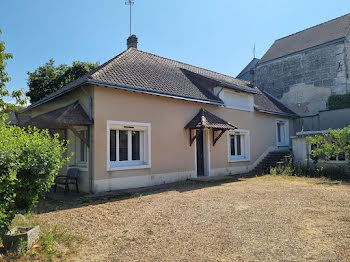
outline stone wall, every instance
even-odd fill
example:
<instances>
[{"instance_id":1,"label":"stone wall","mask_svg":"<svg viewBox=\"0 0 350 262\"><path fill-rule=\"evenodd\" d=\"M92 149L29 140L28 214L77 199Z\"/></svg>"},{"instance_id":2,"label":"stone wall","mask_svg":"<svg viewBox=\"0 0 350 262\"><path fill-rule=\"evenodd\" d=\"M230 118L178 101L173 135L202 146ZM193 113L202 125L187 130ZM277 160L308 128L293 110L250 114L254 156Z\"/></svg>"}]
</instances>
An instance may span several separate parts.
<instances>
[{"instance_id":1,"label":"stone wall","mask_svg":"<svg viewBox=\"0 0 350 262\"><path fill-rule=\"evenodd\" d=\"M296 113L302 116L314 115L323 110L327 110L327 103L328 97L332 94L343 94L350 90L350 83L348 78L350 66L350 41L335 43L321 47L307 50L303 52L270 61L257 66L256 71L256 76L257 86L278 99Z\"/></svg>"}]
</instances>

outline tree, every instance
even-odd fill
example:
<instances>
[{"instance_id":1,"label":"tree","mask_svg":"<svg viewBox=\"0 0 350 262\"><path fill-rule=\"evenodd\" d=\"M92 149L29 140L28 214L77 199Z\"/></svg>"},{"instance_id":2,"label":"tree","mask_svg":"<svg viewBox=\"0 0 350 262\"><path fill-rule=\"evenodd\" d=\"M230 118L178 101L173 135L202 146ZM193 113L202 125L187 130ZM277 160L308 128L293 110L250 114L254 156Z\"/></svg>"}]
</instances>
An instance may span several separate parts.
<instances>
[{"instance_id":1,"label":"tree","mask_svg":"<svg viewBox=\"0 0 350 262\"><path fill-rule=\"evenodd\" d=\"M25 106L11 103L5 102L2 112L8 114L15 112L17 112L25 108Z\"/></svg>"},{"instance_id":2,"label":"tree","mask_svg":"<svg viewBox=\"0 0 350 262\"><path fill-rule=\"evenodd\" d=\"M32 103L37 101L46 96L60 89L69 83L84 75L97 67L98 63L83 62L77 61L73 62L72 67L65 64L62 64L58 66L55 66L55 61L52 59L48 60L50 61L39 67L33 72L27 72L28 76L28 82L29 92L26 93Z\"/></svg>"},{"instance_id":3,"label":"tree","mask_svg":"<svg viewBox=\"0 0 350 262\"><path fill-rule=\"evenodd\" d=\"M63 156L66 149L65 145L66 141L62 141L58 139L58 133L53 138L47 130L40 130L33 128L24 129L6 124L6 103L3 99L9 95L15 98L19 104L25 103L22 90L13 91L11 95L6 87L6 83L11 80L5 69L7 60L12 58L11 54L5 52L5 43L0 40L0 240L8 230L9 225L17 213L29 211L43 194L48 191L60 169L68 159Z\"/></svg>"},{"instance_id":4,"label":"tree","mask_svg":"<svg viewBox=\"0 0 350 262\"><path fill-rule=\"evenodd\" d=\"M350 163L350 126L341 129L329 129L329 133L324 133L321 135L317 135L312 137L308 137L308 144L314 145L312 151L312 156L316 163L319 159L324 160L341 155L348 157L349 165Z\"/></svg>"},{"instance_id":5,"label":"tree","mask_svg":"<svg viewBox=\"0 0 350 262\"><path fill-rule=\"evenodd\" d=\"M12 59L13 57L11 53L6 53L5 50L5 42L0 39L0 117L2 120L5 116L4 112L4 108L6 108L6 104L7 104L4 99L7 95L16 99L17 103L22 105L26 103L26 99L22 97L24 94L23 90L16 90L11 93L11 95L6 86L6 83L10 81L11 79L5 69L7 64L6 60ZM1 37L2 32L0 28L0 30L0 37Z\"/></svg>"}]
</instances>

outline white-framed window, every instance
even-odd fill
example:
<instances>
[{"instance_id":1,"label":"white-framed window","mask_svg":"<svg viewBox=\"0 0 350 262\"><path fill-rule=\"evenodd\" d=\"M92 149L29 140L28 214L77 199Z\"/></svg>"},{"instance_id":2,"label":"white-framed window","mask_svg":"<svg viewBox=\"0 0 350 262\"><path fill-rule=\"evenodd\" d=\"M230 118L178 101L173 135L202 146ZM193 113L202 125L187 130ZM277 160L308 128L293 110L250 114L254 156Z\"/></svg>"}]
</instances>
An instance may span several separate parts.
<instances>
[{"instance_id":1,"label":"white-framed window","mask_svg":"<svg viewBox=\"0 0 350 262\"><path fill-rule=\"evenodd\" d=\"M130 169L151 168L151 125L147 123L124 122L120 121L107 121L107 159L108 157L107 166L107 170L123 170Z\"/></svg>"},{"instance_id":2,"label":"white-framed window","mask_svg":"<svg viewBox=\"0 0 350 262\"><path fill-rule=\"evenodd\" d=\"M237 129L228 132L228 161L231 162L246 161L250 161L250 139L249 130L245 130Z\"/></svg>"},{"instance_id":3,"label":"white-framed window","mask_svg":"<svg viewBox=\"0 0 350 262\"><path fill-rule=\"evenodd\" d=\"M275 123L276 125L276 142L277 146L289 146L289 122L288 120L280 119L276 119Z\"/></svg>"},{"instance_id":4,"label":"white-framed window","mask_svg":"<svg viewBox=\"0 0 350 262\"><path fill-rule=\"evenodd\" d=\"M242 93L237 92L229 89L220 87L216 87L213 92L220 97L219 98L224 102L226 108L236 109L240 110L253 112L254 110L254 97L252 94Z\"/></svg>"}]
</instances>

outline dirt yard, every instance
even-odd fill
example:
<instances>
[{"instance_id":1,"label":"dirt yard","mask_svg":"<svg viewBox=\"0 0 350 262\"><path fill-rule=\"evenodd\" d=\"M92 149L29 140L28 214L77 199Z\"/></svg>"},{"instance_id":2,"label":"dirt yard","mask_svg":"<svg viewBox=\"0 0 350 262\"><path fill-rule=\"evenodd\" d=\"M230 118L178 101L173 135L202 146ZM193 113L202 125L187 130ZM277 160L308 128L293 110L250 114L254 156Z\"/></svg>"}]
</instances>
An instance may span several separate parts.
<instances>
[{"instance_id":1,"label":"dirt yard","mask_svg":"<svg viewBox=\"0 0 350 262\"><path fill-rule=\"evenodd\" d=\"M187 183L144 195L121 199L101 200L53 212L43 213L37 216L40 222L47 226L58 225L69 230L72 234L83 235L83 239L75 256L68 259L70 261L350 261L350 185L331 182L320 179L266 176L222 183Z\"/></svg>"}]
</instances>

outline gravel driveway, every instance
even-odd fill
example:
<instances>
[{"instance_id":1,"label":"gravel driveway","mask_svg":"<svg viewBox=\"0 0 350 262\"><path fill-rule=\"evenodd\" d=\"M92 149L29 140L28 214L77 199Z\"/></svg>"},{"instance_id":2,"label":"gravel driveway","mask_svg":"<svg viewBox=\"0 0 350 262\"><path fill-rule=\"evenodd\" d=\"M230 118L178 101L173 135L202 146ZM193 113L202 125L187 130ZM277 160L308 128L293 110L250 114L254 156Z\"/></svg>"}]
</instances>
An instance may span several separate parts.
<instances>
[{"instance_id":1,"label":"gravel driveway","mask_svg":"<svg viewBox=\"0 0 350 262\"><path fill-rule=\"evenodd\" d=\"M256 178L211 183L186 183L143 195L125 199L117 199L101 200L67 209L37 215L40 222L48 226L58 225L67 229L73 234L84 235L77 254L68 261L350 261L350 185L335 183L320 179L265 176Z\"/></svg>"}]
</instances>

